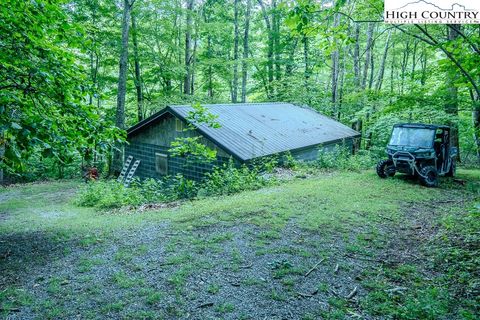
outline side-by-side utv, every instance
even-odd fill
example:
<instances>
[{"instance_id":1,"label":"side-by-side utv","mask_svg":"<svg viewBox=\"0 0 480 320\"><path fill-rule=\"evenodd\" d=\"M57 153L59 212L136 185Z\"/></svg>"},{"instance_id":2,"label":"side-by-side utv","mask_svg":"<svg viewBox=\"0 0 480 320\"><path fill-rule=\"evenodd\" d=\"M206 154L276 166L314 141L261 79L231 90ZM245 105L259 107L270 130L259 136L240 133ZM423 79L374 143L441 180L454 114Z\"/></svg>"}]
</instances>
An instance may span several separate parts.
<instances>
[{"instance_id":1,"label":"side-by-side utv","mask_svg":"<svg viewBox=\"0 0 480 320\"><path fill-rule=\"evenodd\" d=\"M379 177L385 178L394 176L396 172L399 172L418 177L421 183L428 187L434 187L438 185L438 177L443 175L453 177L455 173L455 161L457 154L457 148L451 147L450 140L450 127L441 125L415 124L395 124L393 129L390 141L387 148L388 159L380 161L377 165L376 170Z\"/></svg>"}]
</instances>

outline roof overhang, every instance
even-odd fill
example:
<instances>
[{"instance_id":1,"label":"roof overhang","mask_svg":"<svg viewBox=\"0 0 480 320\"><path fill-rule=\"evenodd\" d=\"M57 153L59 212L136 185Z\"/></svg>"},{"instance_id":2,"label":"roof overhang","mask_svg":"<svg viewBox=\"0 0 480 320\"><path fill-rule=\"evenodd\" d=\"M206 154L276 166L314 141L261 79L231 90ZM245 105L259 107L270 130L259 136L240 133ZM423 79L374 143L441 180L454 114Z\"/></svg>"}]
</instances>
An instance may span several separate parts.
<instances>
[{"instance_id":1,"label":"roof overhang","mask_svg":"<svg viewBox=\"0 0 480 320\"><path fill-rule=\"evenodd\" d=\"M149 117L139 122L133 126L127 129L127 137L131 137L133 134L141 129L146 126L151 125L155 123L161 119L166 115L169 114L173 114L172 109L167 106L161 110Z\"/></svg>"},{"instance_id":2,"label":"roof overhang","mask_svg":"<svg viewBox=\"0 0 480 320\"><path fill-rule=\"evenodd\" d=\"M436 130L437 129L446 129L446 130L450 129L450 127L443 125L428 124L414 123L403 123L399 124L395 124L394 127L416 128L420 128L419 129L423 128Z\"/></svg>"}]
</instances>

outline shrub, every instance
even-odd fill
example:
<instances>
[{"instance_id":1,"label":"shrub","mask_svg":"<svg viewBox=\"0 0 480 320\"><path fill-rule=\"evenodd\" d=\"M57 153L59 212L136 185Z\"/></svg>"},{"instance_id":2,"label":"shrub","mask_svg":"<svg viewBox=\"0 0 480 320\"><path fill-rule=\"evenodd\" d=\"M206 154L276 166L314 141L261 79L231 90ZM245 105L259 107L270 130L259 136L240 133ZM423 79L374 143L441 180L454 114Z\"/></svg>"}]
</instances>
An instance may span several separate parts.
<instances>
[{"instance_id":1,"label":"shrub","mask_svg":"<svg viewBox=\"0 0 480 320\"><path fill-rule=\"evenodd\" d=\"M135 187L129 188L124 187L123 184L113 181L97 181L88 184L82 189L77 197L77 204L83 206L95 207L107 209L116 208L128 205L138 205L146 201L140 188Z\"/></svg>"},{"instance_id":2,"label":"shrub","mask_svg":"<svg viewBox=\"0 0 480 320\"><path fill-rule=\"evenodd\" d=\"M270 183L274 180L261 174L260 167L259 165L251 167L250 169L244 165L238 168L234 164L231 159L228 164L225 164L221 167L217 167L211 172L207 174L205 179L201 186L200 193L201 196L214 195L222 195L231 194L246 190L255 190ZM267 169L273 168L270 160L265 163Z\"/></svg>"},{"instance_id":3,"label":"shrub","mask_svg":"<svg viewBox=\"0 0 480 320\"><path fill-rule=\"evenodd\" d=\"M319 151L318 158L315 163L317 167L328 169L334 169L347 170L358 171L364 169L368 169L374 166L378 160L377 156L373 153L367 150L359 150L357 154L352 155L349 148L344 147L336 146L331 150L323 150Z\"/></svg>"}]
</instances>

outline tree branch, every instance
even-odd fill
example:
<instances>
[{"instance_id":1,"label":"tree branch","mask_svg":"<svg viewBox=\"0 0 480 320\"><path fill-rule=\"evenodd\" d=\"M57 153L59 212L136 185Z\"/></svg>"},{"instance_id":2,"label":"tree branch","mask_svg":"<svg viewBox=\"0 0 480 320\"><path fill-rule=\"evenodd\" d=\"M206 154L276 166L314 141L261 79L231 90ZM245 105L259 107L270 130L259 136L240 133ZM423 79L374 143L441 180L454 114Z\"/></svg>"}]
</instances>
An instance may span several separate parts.
<instances>
[{"instance_id":1,"label":"tree branch","mask_svg":"<svg viewBox=\"0 0 480 320\"><path fill-rule=\"evenodd\" d=\"M408 35L420 40L430 45L434 46L437 44L429 40L414 34L409 32L404 29L400 28L400 26L398 25L394 25L395 28L399 30Z\"/></svg>"},{"instance_id":2,"label":"tree branch","mask_svg":"<svg viewBox=\"0 0 480 320\"><path fill-rule=\"evenodd\" d=\"M347 18L353 22L356 23L377 23L384 22L384 20L357 20L350 16L350 15L340 11L332 11L332 15L331 14L328 18L338 13L339 14ZM320 11L316 11L313 13L320 13L325 11L321 10ZM326 18L325 20L327 20Z\"/></svg>"},{"instance_id":3,"label":"tree branch","mask_svg":"<svg viewBox=\"0 0 480 320\"><path fill-rule=\"evenodd\" d=\"M476 53L480 55L480 49L463 33L460 29L456 28L456 26L451 24L447 24L448 27L456 32L463 38L464 38L471 47Z\"/></svg>"},{"instance_id":4,"label":"tree branch","mask_svg":"<svg viewBox=\"0 0 480 320\"><path fill-rule=\"evenodd\" d=\"M453 55L452 53L447 50L435 39L428 33L428 31L417 24L414 25L428 38L439 48L444 52L447 56L459 69L463 75L464 75L474 88L477 95L480 95L480 90L475 81L472 77L461 65L458 61Z\"/></svg>"}]
</instances>

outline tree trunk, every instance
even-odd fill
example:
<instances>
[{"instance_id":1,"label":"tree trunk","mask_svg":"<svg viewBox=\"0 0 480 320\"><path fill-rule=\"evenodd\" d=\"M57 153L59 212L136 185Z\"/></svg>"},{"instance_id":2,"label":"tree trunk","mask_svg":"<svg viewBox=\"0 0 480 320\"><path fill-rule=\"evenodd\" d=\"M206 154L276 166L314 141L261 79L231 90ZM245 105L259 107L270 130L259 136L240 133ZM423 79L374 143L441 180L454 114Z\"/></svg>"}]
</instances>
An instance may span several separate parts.
<instances>
[{"instance_id":1,"label":"tree trunk","mask_svg":"<svg viewBox=\"0 0 480 320\"><path fill-rule=\"evenodd\" d=\"M208 93L207 93L209 98L212 99L214 95L213 90L213 70L212 65L213 64L209 63L207 71L208 86L207 89ZM211 35L208 35L207 40L207 52L208 60L212 58L212 43Z\"/></svg>"},{"instance_id":2,"label":"tree trunk","mask_svg":"<svg viewBox=\"0 0 480 320\"><path fill-rule=\"evenodd\" d=\"M405 49L403 53L403 56L401 66L401 78L400 93L403 94L404 92L404 88L406 72L409 58L410 48L410 42L408 39L405 45Z\"/></svg>"},{"instance_id":3,"label":"tree trunk","mask_svg":"<svg viewBox=\"0 0 480 320\"><path fill-rule=\"evenodd\" d=\"M422 86L424 86L426 82L427 74L427 61L428 63L427 50L425 46L424 45L422 52L421 60L421 64L422 70L420 82Z\"/></svg>"},{"instance_id":4,"label":"tree trunk","mask_svg":"<svg viewBox=\"0 0 480 320\"><path fill-rule=\"evenodd\" d=\"M362 119L359 118L353 125L353 129L363 135L363 123ZM362 138L360 137L354 140L354 153L357 153L359 149L360 151L361 146L361 142Z\"/></svg>"},{"instance_id":5,"label":"tree trunk","mask_svg":"<svg viewBox=\"0 0 480 320\"><path fill-rule=\"evenodd\" d=\"M249 30L250 22L251 4L251 0L246 0L247 4L245 20L245 26L243 44L243 49L242 72L242 85L241 102L244 103L246 102L247 89L246 88L247 86L248 66L247 62L249 49Z\"/></svg>"},{"instance_id":6,"label":"tree trunk","mask_svg":"<svg viewBox=\"0 0 480 320\"><path fill-rule=\"evenodd\" d=\"M238 63L239 53L238 55L239 49L239 37L238 14L238 9L239 11L238 4L239 0L234 0L234 52L233 57L234 63L233 68L233 72L232 95L232 103L237 103L238 87Z\"/></svg>"},{"instance_id":7,"label":"tree trunk","mask_svg":"<svg viewBox=\"0 0 480 320\"><path fill-rule=\"evenodd\" d=\"M195 23L195 33L193 51L190 60L190 72L191 76L190 85L190 95L194 95L195 81L195 73L196 57L197 51L198 39L199 29L198 31L199 26L198 23Z\"/></svg>"},{"instance_id":8,"label":"tree trunk","mask_svg":"<svg viewBox=\"0 0 480 320\"><path fill-rule=\"evenodd\" d=\"M304 35L303 33L302 43L303 41L303 50L304 70L304 78L305 88L308 92L310 74L309 63L309 53L308 38L305 33Z\"/></svg>"},{"instance_id":9,"label":"tree trunk","mask_svg":"<svg viewBox=\"0 0 480 320\"><path fill-rule=\"evenodd\" d=\"M134 53L135 77L135 83L137 98L137 111L138 121L142 121L144 117L143 104L143 97L140 65L138 47L137 31L138 33L135 16L132 13L131 17L133 49Z\"/></svg>"},{"instance_id":10,"label":"tree trunk","mask_svg":"<svg viewBox=\"0 0 480 320\"><path fill-rule=\"evenodd\" d=\"M379 69L379 71L376 86L376 90L380 92L382 85L384 76L385 68L388 52L389 47L390 45L391 31L388 32L388 33L384 51Z\"/></svg>"},{"instance_id":11,"label":"tree trunk","mask_svg":"<svg viewBox=\"0 0 480 320\"><path fill-rule=\"evenodd\" d=\"M455 119L448 122L452 129L451 132L451 142L454 147L459 147L458 120L458 89L455 83L458 77L458 73L453 70L447 70L446 79L446 92L447 90L445 105L444 104L445 112ZM454 25L454 29L446 26L448 34L448 40L453 42L458 39L459 35L459 31L461 30L461 25ZM460 152L457 159L461 159L459 158Z\"/></svg>"},{"instance_id":12,"label":"tree trunk","mask_svg":"<svg viewBox=\"0 0 480 320\"><path fill-rule=\"evenodd\" d=\"M281 68L280 45L280 16L278 11L277 4L276 0L272 0L273 9L272 18L273 23L272 24L273 38L274 42L273 46L274 48L275 62L275 78L277 85L281 79Z\"/></svg>"},{"instance_id":13,"label":"tree trunk","mask_svg":"<svg viewBox=\"0 0 480 320\"><path fill-rule=\"evenodd\" d=\"M331 94L332 109L332 113L334 118L336 118L338 112L337 108L338 108L337 104L338 92L339 68L339 52L337 46L337 41L335 41L335 45L336 49L332 52L331 56L332 62L331 85L331 89L332 95ZM333 24L333 28L337 28L340 22L340 18L339 14L335 14L333 20L334 18Z\"/></svg>"},{"instance_id":14,"label":"tree trunk","mask_svg":"<svg viewBox=\"0 0 480 320\"><path fill-rule=\"evenodd\" d=\"M268 36L267 59L267 72L268 76L267 97L272 99L273 93L272 83L274 78L273 65L274 43L274 37L271 23L269 18L265 7L262 0L258 0L258 2L261 7L263 17L266 25Z\"/></svg>"},{"instance_id":15,"label":"tree trunk","mask_svg":"<svg viewBox=\"0 0 480 320\"><path fill-rule=\"evenodd\" d=\"M478 164L480 164L480 96L475 94L473 100L472 121L474 133L473 136L475 142L477 159Z\"/></svg>"},{"instance_id":16,"label":"tree trunk","mask_svg":"<svg viewBox=\"0 0 480 320\"><path fill-rule=\"evenodd\" d=\"M183 88L184 88L183 93L189 95L191 94L191 45L192 23L192 13L194 0L187 0L186 14L187 14L186 22L185 43L185 57L184 55L185 73Z\"/></svg>"},{"instance_id":17,"label":"tree trunk","mask_svg":"<svg viewBox=\"0 0 480 320\"><path fill-rule=\"evenodd\" d=\"M341 114L343 101L344 89L345 76L346 66L346 61L347 51L345 46L344 50L342 62L342 66L340 68L340 77L339 75L340 81L338 93L337 109L338 111L336 117L339 121L341 118Z\"/></svg>"},{"instance_id":18,"label":"tree trunk","mask_svg":"<svg viewBox=\"0 0 480 320\"><path fill-rule=\"evenodd\" d=\"M359 41L360 35L360 24L356 22L355 27L355 43L353 59L354 71L354 81L355 89L361 88L360 87L361 82L360 79L360 45Z\"/></svg>"},{"instance_id":19,"label":"tree trunk","mask_svg":"<svg viewBox=\"0 0 480 320\"><path fill-rule=\"evenodd\" d=\"M372 89L374 81L375 67L374 53L373 46L373 42L372 44L372 49L370 53L370 71L369 80L369 84L368 88L371 89Z\"/></svg>"},{"instance_id":20,"label":"tree trunk","mask_svg":"<svg viewBox=\"0 0 480 320\"><path fill-rule=\"evenodd\" d=\"M414 44L413 52L412 57L412 69L411 74L412 86L415 79L415 75L417 60L417 53L418 41L415 41Z\"/></svg>"},{"instance_id":21,"label":"tree trunk","mask_svg":"<svg viewBox=\"0 0 480 320\"><path fill-rule=\"evenodd\" d=\"M365 56L365 63L363 73L363 77L361 87L362 85L362 89L365 89L366 87L368 75L368 71L371 60L372 49L373 41L373 36L374 26L375 26L373 22L370 22L368 25L367 36L367 40Z\"/></svg>"},{"instance_id":22,"label":"tree trunk","mask_svg":"<svg viewBox=\"0 0 480 320\"><path fill-rule=\"evenodd\" d=\"M126 91L128 52L128 43L130 19L130 10L131 8L129 0L124 0L124 8L122 20L122 38L120 55L119 66L118 91L117 96L116 123L116 127L125 130L125 111ZM117 144L117 145L114 151L113 168L113 172L116 173L121 170L123 163L123 158L122 145Z\"/></svg>"},{"instance_id":23,"label":"tree trunk","mask_svg":"<svg viewBox=\"0 0 480 320\"><path fill-rule=\"evenodd\" d=\"M3 160L5 152L5 144L4 135L2 131L0 134L0 185L3 185L5 181L4 180L4 170L2 164L3 166Z\"/></svg>"}]
</instances>

